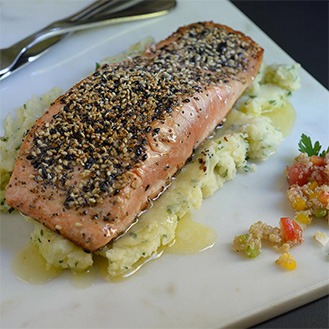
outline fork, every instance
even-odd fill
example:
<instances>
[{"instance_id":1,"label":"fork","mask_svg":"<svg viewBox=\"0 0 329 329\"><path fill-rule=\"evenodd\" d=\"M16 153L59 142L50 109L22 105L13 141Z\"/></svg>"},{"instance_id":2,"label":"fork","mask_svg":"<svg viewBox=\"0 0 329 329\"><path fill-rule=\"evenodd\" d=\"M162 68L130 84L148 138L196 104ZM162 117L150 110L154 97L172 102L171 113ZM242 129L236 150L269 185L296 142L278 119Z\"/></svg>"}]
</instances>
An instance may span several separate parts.
<instances>
[{"instance_id":1,"label":"fork","mask_svg":"<svg viewBox=\"0 0 329 329\"><path fill-rule=\"evenodd\" d=\"M111 0L107 1L99 0L94 2L80 11L70 16L55 22L29 36L7 48L0 49L0 76L7 75L10 71L24 54L26 52L34 46L48 39L59 35L63 36L68 33L88 28L96 27L101 24L102 17L96 15L110 9L110 13L117 13L135 5L143 1L144 0ZM61 38L58 37L53 39L53 43L58 42Z\"/></svg>"}]
</instances>

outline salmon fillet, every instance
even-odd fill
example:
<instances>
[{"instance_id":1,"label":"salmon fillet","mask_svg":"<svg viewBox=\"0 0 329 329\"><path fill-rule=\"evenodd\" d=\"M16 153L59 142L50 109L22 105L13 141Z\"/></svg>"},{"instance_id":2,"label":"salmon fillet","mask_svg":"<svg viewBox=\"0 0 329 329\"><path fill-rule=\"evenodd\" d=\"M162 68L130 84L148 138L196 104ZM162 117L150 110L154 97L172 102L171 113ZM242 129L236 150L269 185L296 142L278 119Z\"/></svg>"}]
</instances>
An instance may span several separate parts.
<instances>
[{"instance_id":1,"label":"salmon fillet","mask_svg":"<svg viewBox=\"0 0 329 329\"><path fill-rule=\"evenodd\" d=\"M81 81L56 100L30 130L21 146L6 193L6 202L10 206L42 223L84 249L92 252L102 247L127 230L154 198L158 197L170 182L173 176L191 156L194 150L223 120L238 98L254 79L262 61L263 49L248 37L228 27L210 22L201 22L182 27L166 39L146 50L143 55L117 64L104 65L91 75Z\"/></svg>"}]
</instances>

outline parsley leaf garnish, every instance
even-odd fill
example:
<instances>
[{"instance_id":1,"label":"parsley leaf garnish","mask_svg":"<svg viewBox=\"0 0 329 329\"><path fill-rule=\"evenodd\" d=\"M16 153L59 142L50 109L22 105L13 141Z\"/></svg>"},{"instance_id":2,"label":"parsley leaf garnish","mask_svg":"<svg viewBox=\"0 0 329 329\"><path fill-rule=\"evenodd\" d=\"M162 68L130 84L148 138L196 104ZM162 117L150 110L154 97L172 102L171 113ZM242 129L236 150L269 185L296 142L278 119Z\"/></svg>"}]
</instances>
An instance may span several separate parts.
<instances>
[{"instance_id":1,"label":"parsley leaf garnish","mask_svg":"<svg viewBox=\"0 0 329 329\"><path fill-rule=\"evenodd\" d=\"M327 150L323 150L321 153L321 154L318 155L324 158L325 157L328 152L329 154L329 148L328 146Z\"/></svg>"},{"instance_id":2,"label":"parsley leaf garnish","mask_svg":"<svg viewBox=\"0 0 329 329\"><path fill-rule=\"evenodd\" d=\"M320 154L320 151L322 147L318 141L315 142L313 146L312 141L310 137L302 133L301 138L298 144L299 148L299 150L301 153L305 153L309 156L315 155L318 156L325 157L326 153L328 153L329 152L329 148L328 146L327 150L323 150Z\"/></svg>"}]
</instances>

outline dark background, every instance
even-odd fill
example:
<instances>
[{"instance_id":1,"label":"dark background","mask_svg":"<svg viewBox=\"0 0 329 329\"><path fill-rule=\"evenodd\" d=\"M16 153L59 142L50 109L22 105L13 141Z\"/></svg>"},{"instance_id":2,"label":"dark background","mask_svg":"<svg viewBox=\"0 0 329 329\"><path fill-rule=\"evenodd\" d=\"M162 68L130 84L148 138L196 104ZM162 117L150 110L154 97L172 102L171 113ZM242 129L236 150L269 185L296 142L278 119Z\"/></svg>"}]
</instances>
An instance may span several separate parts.
<instances>
[{"instance_id":1,"label":"dark background","mask_svg":"<svg viewBox=\"0 0 329 329\"><path fill-rule=\"evenodd\" d=\"M328 0L318 1L268 1L264 0L252 1L235 1L230 1L247 16L271 38L276 43L297 62L328 89L328 64L329 60L328 47L328 12L329 8L328 4Z\"/></svg>"},{"instance_id":2,"label":"dark background","mask_svg":"<svg viewBox=\"0 0 329 329\"><path fill-rule=\"evenodd\" d=\"M237 7L259 27L277 44L289 55L324 86L328 89L328 63L329 59L328 48L328 29L329 31L328 18L329 3L327 0L319 1L267 1L263 0L255 1L230 1ZM327 296L270 320L257 325L251 328L329 328L329 321L328 317L329 307L329 298Z\"/></svg>"}]
</instances>

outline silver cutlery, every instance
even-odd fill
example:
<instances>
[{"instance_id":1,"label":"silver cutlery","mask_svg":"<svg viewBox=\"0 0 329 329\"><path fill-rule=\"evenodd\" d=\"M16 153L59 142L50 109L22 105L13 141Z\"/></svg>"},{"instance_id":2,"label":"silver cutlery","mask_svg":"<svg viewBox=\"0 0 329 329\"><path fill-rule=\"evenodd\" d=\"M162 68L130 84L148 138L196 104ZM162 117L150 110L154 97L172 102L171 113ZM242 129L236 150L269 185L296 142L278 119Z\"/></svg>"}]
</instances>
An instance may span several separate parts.
<instances>
[{"instance_id":1,"label":"silver cutlery","mask_svg":"<svg viewBox=\"0 0 329 329\"><path fill-rule=\"evenodd\" d=\"M61 20L55 22L27 37L8 48L0 49L0 80L4 79L14 72L43 55L55 44L71 33L85 29L97 28L106 25L120 23L142 19L156 17L167 13L176 6L176 0L111 0L107 1L101 0L95 2L73 15Z\"/></svg>"}]
</instances>

